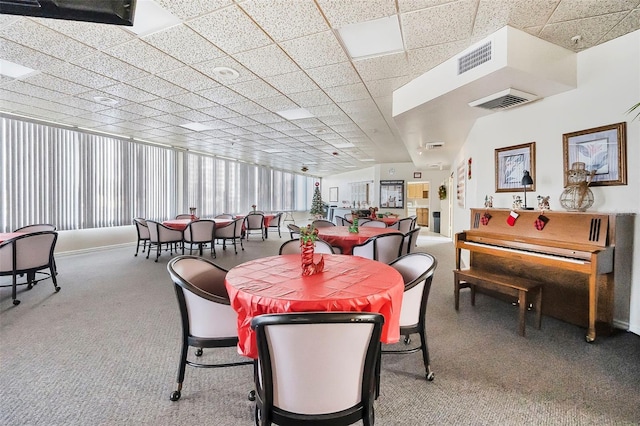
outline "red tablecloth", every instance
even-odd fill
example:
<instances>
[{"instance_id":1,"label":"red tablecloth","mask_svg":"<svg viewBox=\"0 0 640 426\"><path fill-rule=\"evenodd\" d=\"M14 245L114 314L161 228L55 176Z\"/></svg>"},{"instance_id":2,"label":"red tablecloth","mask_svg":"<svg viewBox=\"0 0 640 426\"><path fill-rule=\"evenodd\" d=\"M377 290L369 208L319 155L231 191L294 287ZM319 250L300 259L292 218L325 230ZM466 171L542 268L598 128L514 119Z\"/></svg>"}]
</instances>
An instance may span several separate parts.
<instances>
[{"instance_id":1,"label":"red tablecloth","mask_svg":"<svg viewBox=\"0 0 640 426\"><path fill-rule=\"evenodd\" d=\"M166 226L173 229L178 230L184 231L186 228L192 221L191 219L175 219L171 220L168 220L161 222ZM229 224L234 220L231 219L206 219L209 220L213 220L216 224L217 227L222 227Z\"/></svg>"},{"instance_id":2,"label":"red tablecloth","mask_svg":"<svg viewBox=\"0 0 640 426\"><path fill-rule=\"evenodd\" d=\"M368 238L378 235L388 233L400 233L400 231L386 228L359 227L359 233L350 233L348 226L336 226L334 227L325 227L317 228L319 237L329 243L330 245L340 247L343 254L351 254L353 246L364 243Z\"/></svg>"},{"instance_id":3,"label":"red tablecloth","mask_svg":"<svg viewBox=\"0 0 640 426\"><path fill-rule=\"evenodd\" d=\"M1 243L7 240L18 237L19 236L24 234L25 233L17 232L13 232L9 233L0 233L0 243Z\"/></svg>"},{"instance_id":4,"label":"red tablecloth","mask_svg":"<svg viewBox=\"0 0 640 426\"><path fill-rule=\"evenodd\" d=\"M381 218L378 218L374 220L383 221L386 225L387 223L387 226L395 224L399 219L400 218L394 217L385 217Z\"/></svg>"},{"instance_id":5,"label":"red tablecloth","mask_svg":"<svg viewBox=\"0 0 640 426\"><path fill-rule=\"evenodd\" d=\"M324 255L325 268L322 273L306 277L302 276L300 255L295 254L262 258L238 265L230 270L226 277L226 284L232 307L238 314L239 353L248 357L257 358L257 348L254 334L250 326L251 320L256 316L269 313L322 311L352 311L381 313L385 318L381 339L382 343L396 343L399 339L399 328L400 312L404 288L403 279L399 272L387 264L355 256L333 255Z\"/></svg>"}]
</instances>

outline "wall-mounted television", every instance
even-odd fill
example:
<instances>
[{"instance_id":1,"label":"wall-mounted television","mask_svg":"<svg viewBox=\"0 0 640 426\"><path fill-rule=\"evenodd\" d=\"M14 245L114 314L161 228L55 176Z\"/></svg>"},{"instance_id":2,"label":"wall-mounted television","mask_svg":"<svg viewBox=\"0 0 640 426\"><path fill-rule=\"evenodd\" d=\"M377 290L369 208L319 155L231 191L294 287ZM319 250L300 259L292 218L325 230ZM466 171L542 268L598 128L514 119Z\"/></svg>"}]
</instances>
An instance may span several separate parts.
<instances>
[{"instance_id":1,"label":"wall-mounted television","mask_svg":"<svg viewBox=\"0 0 640 426\"><path fill-rule=\"evenodd\" d=\"M129 26L133 26L136 2L138 0L0 0L0 13L7 14L48 18L92 22Z\"/></svg>"}]
</instances>

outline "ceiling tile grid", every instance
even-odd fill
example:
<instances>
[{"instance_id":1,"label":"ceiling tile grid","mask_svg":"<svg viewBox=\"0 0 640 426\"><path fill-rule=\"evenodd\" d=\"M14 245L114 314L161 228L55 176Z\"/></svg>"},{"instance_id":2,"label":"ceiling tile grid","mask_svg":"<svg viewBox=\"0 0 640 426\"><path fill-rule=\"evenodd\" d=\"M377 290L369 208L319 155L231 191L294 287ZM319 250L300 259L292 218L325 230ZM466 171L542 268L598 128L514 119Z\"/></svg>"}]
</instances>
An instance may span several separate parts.
<instances>
[{"instance_id":1,"label":"ceiling tile grid","mask_svg":"<svg viewBox=\"0 0 640 426\"><path fill-rule=\"evenodd\" d=\"M0 15L0 58L33 69L36 73L20 78L0 77L0 110L171 145L184 149L194 149L298 172L301 164L295 151L302 150L316 160L309 162L309 173L321 176L373 164L362 160L370 157L379 162L410 162L409 143L401 138L391 113L392 92L507 24L576 52L640 29L640 0L207 0L154 0L183 21L177 25L139 38L128 27L82 22ZM355 60L350 59L338 35L339 27L398 14L404 46L403 52ZM276 112L305 107L314 117L287 121ZM213 130L198 132L179 126L192 122L204 124ZM219 67L233 68L239 74L234 78L217 71ZM95 97L112 98L116 105L101 104ZM570 41L575 34L582 37L578 44Z\"/></svg>"}]
</instances>

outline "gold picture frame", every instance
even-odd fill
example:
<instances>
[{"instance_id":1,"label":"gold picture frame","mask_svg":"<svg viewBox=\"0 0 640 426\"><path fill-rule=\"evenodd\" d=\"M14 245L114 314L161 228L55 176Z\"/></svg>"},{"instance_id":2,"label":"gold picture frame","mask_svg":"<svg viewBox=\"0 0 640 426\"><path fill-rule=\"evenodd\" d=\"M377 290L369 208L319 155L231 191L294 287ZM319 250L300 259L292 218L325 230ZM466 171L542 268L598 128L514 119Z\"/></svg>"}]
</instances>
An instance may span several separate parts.
<instances>
[{"instance_id":1,"label":"gold picture frame","mask_svg":"<svg viewBox=\"0 0 640 426\"><path fill-rule=\"evenodd\" d=\"M591 180L590 186L604 186L627 185L626 136L626 121L609 125L563 134L564 180L564 186L568 186L568 171L574 162L583 162L588 173L596 170Z\"/></svg>"},{"instance_id":2,"label":"gold picture frame","mask_svg":"<svg viewBox=\"0 0 640 426\"><path fill-rule=\"evenodd\" d=\"M519 192L524 190L522 183L524 172L528 170L534 184L527 187L527 191L535 191L536 187L535 156L535 142L522 144L503 148L495 149L495 183L496 187L495 192Z\"/></svg>"}]
</instances>

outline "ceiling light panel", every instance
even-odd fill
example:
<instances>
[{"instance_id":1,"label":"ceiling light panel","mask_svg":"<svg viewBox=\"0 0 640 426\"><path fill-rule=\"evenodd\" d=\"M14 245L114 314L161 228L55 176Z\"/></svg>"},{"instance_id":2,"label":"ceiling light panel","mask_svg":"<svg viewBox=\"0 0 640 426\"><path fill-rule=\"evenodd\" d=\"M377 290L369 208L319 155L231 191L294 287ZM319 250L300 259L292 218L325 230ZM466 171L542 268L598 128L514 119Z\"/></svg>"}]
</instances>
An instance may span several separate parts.
<instances>
[{"instance_id":1,"label":"ceiling light panel","mask_svg":"<svg viewBox=\"0 0 640 426\"><path fill-rule=\"evenodd\" d=\"M348 25L337 29L338 34L342 41L350 57L355 60L395 53L403 50L403 43L397 14L375 20Z\"/></svg>"},{"instance_id":2,"label":"ceiling light panel","mask_svg":"<svg viewBox=\"0 0 640 426\"><path fill-rule=\"evenodd\" d=\"M141 0L136 3L136 9L133 27L124 28L141 37L172 27L181 23L180 19L165 9L160 6L153 0Z\"/></svg>"}]
</instances>

